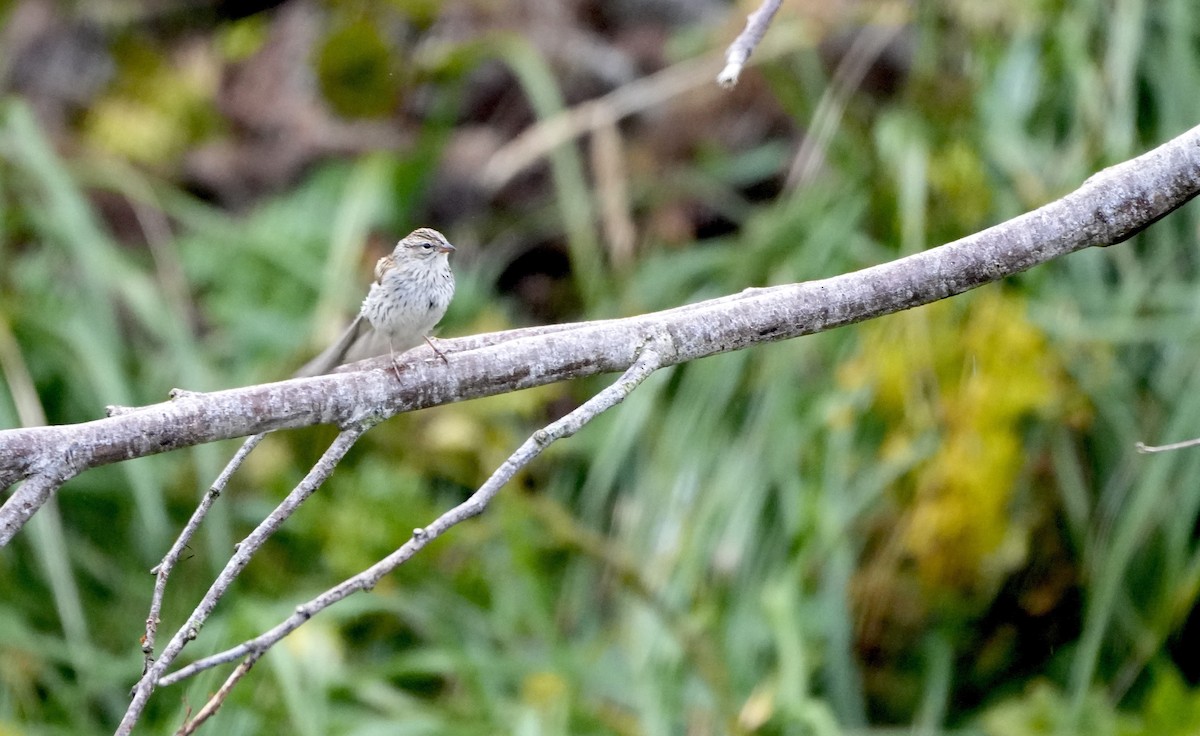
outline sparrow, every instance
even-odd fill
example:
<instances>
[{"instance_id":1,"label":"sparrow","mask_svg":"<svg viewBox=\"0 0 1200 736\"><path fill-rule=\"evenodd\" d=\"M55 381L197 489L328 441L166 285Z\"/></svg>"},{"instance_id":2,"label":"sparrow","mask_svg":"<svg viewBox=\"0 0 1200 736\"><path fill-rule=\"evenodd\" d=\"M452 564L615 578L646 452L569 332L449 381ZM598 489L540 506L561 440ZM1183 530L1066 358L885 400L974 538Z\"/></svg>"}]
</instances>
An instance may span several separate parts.
<instances>
[{"instance_id":1,"label":"sparrow","mask_svg":"<svg viewBox=\"0 0 1200 736\"><path fill-rule=\"evenodd\" d=\"M454 294L455 280L447 258L455 249L439 231L421 227L399 241L391 253L378 260L374 272L375 278L357 316L336 342L297 371L294 378L328 374L337 366L390 352L393 357L426 341L444 361L444 356L429 339L429 333L445 314Z\"/></svg>"}]
</instances>

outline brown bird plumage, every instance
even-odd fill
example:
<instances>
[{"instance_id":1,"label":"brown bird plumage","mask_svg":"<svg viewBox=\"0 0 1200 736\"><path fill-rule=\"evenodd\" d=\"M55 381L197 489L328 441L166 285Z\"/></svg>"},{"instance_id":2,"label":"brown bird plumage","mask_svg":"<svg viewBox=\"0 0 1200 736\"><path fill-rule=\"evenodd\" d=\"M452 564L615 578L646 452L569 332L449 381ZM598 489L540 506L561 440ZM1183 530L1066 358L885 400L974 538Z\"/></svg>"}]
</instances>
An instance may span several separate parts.
<instances>
[{"instance_id":1,"label":"brown bird plumage","mask_svg":"<svg viewBox=\"0 0 1200 736\"><path fill-rule=\"evenodd\" d=\"M357 316L336 342L296 372L295 377L322 375L341 365L390 352L394 355L419 345L444 315L454 294L455 282L447 257L455 249L440 232L429 228L419 228L398 242L392 253L380 259L375 268L375 278Z\"/></svg>"}]
</instances>

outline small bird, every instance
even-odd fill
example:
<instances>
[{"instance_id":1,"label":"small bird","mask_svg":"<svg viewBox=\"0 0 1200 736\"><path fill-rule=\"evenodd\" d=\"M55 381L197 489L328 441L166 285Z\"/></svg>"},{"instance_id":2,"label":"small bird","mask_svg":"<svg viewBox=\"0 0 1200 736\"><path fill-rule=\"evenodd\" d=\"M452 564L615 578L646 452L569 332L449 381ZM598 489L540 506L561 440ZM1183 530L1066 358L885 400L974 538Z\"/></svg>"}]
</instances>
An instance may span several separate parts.
<instances>
[{"instance_id":1,"label":"small bird","mask_svg":"<svg viewBox=\"0 0 1200 736\"><path fill-rule=\"evenodd\" d=\"M424 339L444 361L446 357L429 341L428 334L444 315L453 297L456 282L447 257L455 249L439 231L421 227L399 241L392 252L379 260L375 268L375 278L357 316L336 342L296 372L294 378L327 374L339 365L391 352L392 356L415 347Z\"/></svg>"}]
</instances>

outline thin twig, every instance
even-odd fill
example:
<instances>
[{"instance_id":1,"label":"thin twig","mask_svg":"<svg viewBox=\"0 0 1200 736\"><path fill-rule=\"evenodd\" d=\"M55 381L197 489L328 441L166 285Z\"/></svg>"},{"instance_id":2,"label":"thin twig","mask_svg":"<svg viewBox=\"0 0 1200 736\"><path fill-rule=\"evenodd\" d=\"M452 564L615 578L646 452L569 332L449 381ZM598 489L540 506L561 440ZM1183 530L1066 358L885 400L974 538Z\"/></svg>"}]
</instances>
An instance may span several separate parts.
<instances>
[{"instance_id":1,"label":"thin twig","mask_svg":"<svg viewBox=\"0 0 1200 736\"><path fill-rule=\"evenodd\" d=\"M322 610L356 592L373 589L376 584L432 541L454 526L483 512L500 490L516 473L544 451L554 441L571 436L597 416L620 403L651 374L674 360L675 346L669 334L660 330L643 346L634 362L618 380L567 415L533 434L468 499L444 513L426 527L414 529L411 537L399 548L376 564L297 607L291 616L263 634L227 650L194 662L158 680L158 686L172 685L206 670L246 657L258 657Z\"/></svg>"},{"instance_id":2,"label":"thin twig","mask_svg":"<svg viewBox=\"0 0 1200 736\"><path fill-rule=\"evenodd\" d=\"M146 631L142 643L142 648L145 656L144 673L152 665L156 637L167 580L178 561L213 504L223 491L232 475L240 466L249 454L266 435L256 434L247 438L241 447L205 494L191 517L172 546L159 564L150 570L156 577L150 610L146 622Z\"/></svg>"},{"instance_id":3,"label":"thin twig","mask_svg":"<svg viewBox=\"0 0 1200 736\"><path fill-rule=\"evenodd\" d=\"M1148 445L1141 442L1136 443L1135 447L1139 453L1148 454L1185 449L1200 445L1200 438L1196 438L1160 446Z\"/></svg>"},{"instance_id":4,"label":"thin twig","mask_svg":"<svg viewBox=\"0 0 1200 736\"><path fill-rule=\"evenodd\" d=\"M826 90L822 93L812 117L812 121L790 166L784 182L789 190L802 189L812 182L824 160L828 144L838 129L848 103L874 64L904 28L902 20L891 16L887 6L881 6L874 23L858 32L846 53L839 63Z\"/></svg>"},{"instance_id":5,"label":"thin twig","mask_svg":"<svg viewBox=\"0 0 1200 736\"><path fill-rule=\"evenodd\" d=\"M484 189L494 192L559 146L598 128L615 124L628 115L664 104L667 100L708 83L715 57L708 56L681 62L630 82L603 96L585 102L532 125L493 154L480 173L479 180Z\"/></svg>"},{"instance_id":6,"label":"thin twig","mask_svg":"<svg viewBox=\"0 0 1200 736\"><path fill-rule=\"evenodd\" d=\"M69 475L40 472L28 476L3 504L0 511L12 518L18 530L41 508L73 473ZM0 475L7 482L11 476L7 473Z\"/></svg>"},{"instance_id":7,"label":"thin twig","mask_svg":"<svg viewBox=\"0 0 1200 736\"><path fill-rule=\"evenodd\" d=\"M249 671L259 659L259 655L251 655L244 660L229 676L219 689L192 718L188 718L185 722L176 732L175 736L190 736L209 718L216 713L227 698L232 689Z\"/></svg>"},{"instance_id":8,"label":"thin twig","mask_svg":"<svg viewBox=\"0 0 1200 736\"><path fill-rule=\"evenodd\" d=\"M145 707L160 677L178 656L187 643L195 638L221 598L248 563L253 555L286 520L329 476L354 443L375 422L365 421L342 431L297 487L239 544L230 560L186 621L166 645L160 657L149 666L135 687L132 700L116 732L118 736L128 736Z\"/></svg>"},{"instance_id":9,"label":"thin twig","mask_svg":"<svg viewBox=\"0 0 1200 736\"><path fill-rule=\"evenodd\" d=\"M621 273L627 272L633 262L636 237L636 230L631 213L624 146L620 132L616 124L597 127L590 139L590 158L594 172L596 196L602 228L612 264Z\"/></svg>"},{"instance_id":10,"label":"thin twig","mask_svg":"<svg viewBox=\"0 0 1200 736\"><path fill-rule=\"evenodd\" d=\"M782 0L764 0L761 6L747 17L747 25L729 47L725 55L726 64L717 77L718 84L725 88L731 88L737 84L741 72L754 49L761 42L772 19L781 6Z\"/></svg>"}]
</instances>

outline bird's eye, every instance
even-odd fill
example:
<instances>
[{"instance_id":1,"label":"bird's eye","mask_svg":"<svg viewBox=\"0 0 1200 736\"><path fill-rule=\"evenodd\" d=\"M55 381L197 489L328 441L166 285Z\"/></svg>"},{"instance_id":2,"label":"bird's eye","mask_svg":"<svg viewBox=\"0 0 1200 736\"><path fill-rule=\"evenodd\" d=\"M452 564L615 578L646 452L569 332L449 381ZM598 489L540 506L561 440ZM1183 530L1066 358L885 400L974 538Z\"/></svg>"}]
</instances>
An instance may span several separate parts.
<instances>
[{"instance_id":1,"label":"bird's eye","mask_svg":"<svg viewBox=\"0 0 1200 736\"><path fill-rule=\"evenodd\" d=\"M427 241L423 243L422 242L422 247L426 250L428 250L434 247L433 243Z\"/></svg>"}]
</instances>

